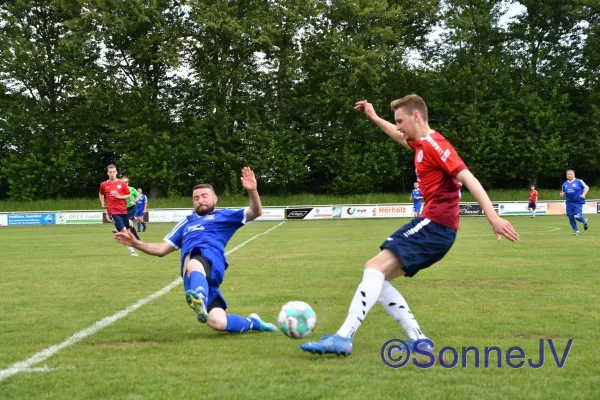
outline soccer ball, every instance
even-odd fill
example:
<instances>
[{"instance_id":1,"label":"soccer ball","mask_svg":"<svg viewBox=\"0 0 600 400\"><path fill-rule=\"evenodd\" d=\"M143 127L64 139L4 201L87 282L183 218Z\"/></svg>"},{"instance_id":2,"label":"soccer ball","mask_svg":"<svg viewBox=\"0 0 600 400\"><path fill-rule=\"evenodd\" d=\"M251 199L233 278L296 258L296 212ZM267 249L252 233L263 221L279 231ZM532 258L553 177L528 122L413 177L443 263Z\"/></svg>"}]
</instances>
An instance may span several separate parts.
<instances>
[{"instance_id":1,"label":"soccer ball","mask_svg":"<svg viewBox=\"0 0 600 400\"><path fill-rule=\"evenodd\" d=\"M293 338L302 338L308 336L314 330L316 323L316 314L310 305L301 301L290 301L282 307L278 317L278 325L280 330L287 336Z\"/></svg>"}]
</instances>

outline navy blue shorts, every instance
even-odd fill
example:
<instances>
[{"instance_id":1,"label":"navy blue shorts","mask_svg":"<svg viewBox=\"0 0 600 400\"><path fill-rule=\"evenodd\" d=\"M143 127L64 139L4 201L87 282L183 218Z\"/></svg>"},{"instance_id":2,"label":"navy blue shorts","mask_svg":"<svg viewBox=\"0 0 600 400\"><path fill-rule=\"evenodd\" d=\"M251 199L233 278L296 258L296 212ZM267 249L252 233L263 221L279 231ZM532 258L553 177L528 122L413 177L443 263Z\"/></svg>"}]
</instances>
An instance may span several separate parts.
<instances>
[{"instance_id":1,"label":"navy blue shorts","mask_svg":"<svg viewBox=\"0 0 600 400\"><path fill-rule=\"evenodd\" d=\"M128 215L126 214L118 214L110 216L112 219L117 231L121 232L123 228L127 228L129 230L130 227Z\"/></svg>"},{"instance_id":2,"label":"navy blue shorts","mask_svg":"<svg viewBox=\"0 0 600 400\"><path fill-rule=\"evenodd\" d=\"M434 222L428 219L420 217L416 217L409 223L403 226L391 235L379 248L391 250L402 264L402 268L405 272L405 276L411 277L421 270L426 268L439 261L443 258L453 245L456 238L457 230Z\"/></svg>"},{"instance_id":3,"label":"navy blue shorts","mask_svg":"<svg viewBox=\"0 0 600 400\"><path fill-rule=\"evenodd\" d=\"M532 209L535 210L536 208L536 203L534 202L529 202L528 207L528 209Z\"/></svg>"},{"instance_id":4,"label":"navy blue shorts","mask_svg":"<svg viewBox=\"0 0 600 400\"><path fill-rule=\"evenodd\" d=\"M134 205L127 208L127 214L130 220L134 220L135 218L136 209L136 205Z\"/></svg>"},{"instance_id":5,"label":"navy blue shorts","mask_svg":"<svg viewBox=\"0 0 600 400\"><path fill-rule=\"evenodd\" d=\"M144 208L142 207L140 208L136 208L135 213L135 217L144 217Z\"/></svg>"}]
</instances>

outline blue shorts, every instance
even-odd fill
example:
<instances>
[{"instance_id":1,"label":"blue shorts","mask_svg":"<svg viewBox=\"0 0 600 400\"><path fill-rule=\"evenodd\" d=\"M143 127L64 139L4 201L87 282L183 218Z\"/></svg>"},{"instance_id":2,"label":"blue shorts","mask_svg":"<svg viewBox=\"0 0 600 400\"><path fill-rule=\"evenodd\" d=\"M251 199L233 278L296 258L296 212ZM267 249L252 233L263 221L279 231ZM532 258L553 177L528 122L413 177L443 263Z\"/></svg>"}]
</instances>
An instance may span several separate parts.
<instances>
[{"instance_id":1,"label":"blue shorts","mask_svg":"<svg viewBox=\"0 0 600 400\"><path fill-rule=\"evenodd\" d=\"M134 205L127 208L127 214L130 220L133 220L135 217L136 210L136 206Z\"/></svg>"},{"instance_id":2,"label":"blue shorts","mask_svg":"<svg viewBox=\"0 0 600 400\"><path fill-rule=\"evenodd\" d=\"M414 203L413 208L413 212L420 213L422 208L422 204L420 203Z\"/></svg>"},{"instance_id":3,"label":"blue shorts","mask_svg":"<svg viewBox=\"0 0 600 400\"><path fill-rule=\"evenodd\" d=\"M441 260L451 248L455 241L457 232L455 229L442 225L421 217L416 217L409 223L403 226L391 235L379 248L391 250L402 264L402 268L405 272L405 276L411 277L421 270L427 268L433 264Z\"/></svg>"},{"instance_id":4,"label":"blue shorts","mask_svg":"<svg viewBox=\"0 0 600 400\"><path fill-rule=\"evenodd\" d=\"M144 215L144 209L143 206L140 210L140 208L136 208L135 215L135 217L143 217Z\"/></svg>"},{"instance_id":5,"label":"blue shorts","mask_svg":"<svg viewBox=\"0 0 600 400\"><path fill-rule=\"evenodd\" d=\"M227 304L219 289L220 284L222 283L227 266L223 258L218 251L209 247L207 248L194 248L188 253L182 256L181 274L184 282L184 291L191 290L189 279L186 274L183 274L183 261L189 253L191 256L200 255L206 259L211 265L210 275L207 280L209 288L208 289L208 298L206 303L207 309L210 308L211 303L216 299L220 299L223 305L223 309L227 309Z\"/></svg>"},{"instance_id":6,"label":"blue shorts","mask_svg":"<svg viewBox=\"0 0 600 400\"><path fill-rule=\"evenodd\" d=\"M582 215L582 205L583 204L579 203L566 202L566 214L567 216L572 215Z\"/></svg>"},{"instance_id":7,"label":"blue shorts","mask_svg":"<svg viewBox=\"0 0 600 400\"><path fill-rule=\"evenodd\" d=\"M111 215L111 217L115 226L117 231L121 232L123 228L125 228L129 229L130 227L128 216L125 214L118 214L114 215Z\"/></svg>"}]
</instances>

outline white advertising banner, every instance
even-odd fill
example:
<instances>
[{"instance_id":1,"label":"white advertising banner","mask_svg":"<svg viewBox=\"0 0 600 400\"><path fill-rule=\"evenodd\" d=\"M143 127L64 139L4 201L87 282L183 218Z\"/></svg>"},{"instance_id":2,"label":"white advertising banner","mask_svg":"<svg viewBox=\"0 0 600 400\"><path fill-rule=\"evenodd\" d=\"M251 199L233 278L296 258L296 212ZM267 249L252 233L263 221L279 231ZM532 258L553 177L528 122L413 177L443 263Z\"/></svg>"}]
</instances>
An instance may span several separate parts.
<instances>
[{"instance_id":1,"label":"white advertising banner","mask_svg":"<svg viewBox=\"0 0 600 400\"><path fill-rule=\"evenodd\" d=\"M562 215L566 215L566 204L564 201L562 202L547 203L547 214ZM582 214L596 214L598 209L598 202L587 202L584 204L582 204Z\"/></svg>"},{"instance_id":2,"label":"white advertising banner","mask_svg":"<svg viewBox=\"0 0 600 400\"><path fill-rule=\"evenodd\" d=\"M148 222L179 222L194 212L194 209L158 209L154 210L148 210Z\"/></svg>"},{"instance_id":3,"label":"white advertising banner","mask_svg":"<svg viewBox=\"0 0 600 400\"><path fill-rule=\"evenodd\" d=\"M357 218L373 218L377 216L377 206L370 206L350 205L341 206L341 213L340 217L343 219L350 218L354 219Z\"/></svg>"},{"instance_id":4,"label":"white advertising banner","mask_svg":"<svg viewBox=\"0 0 600 400\"><path fill-rule=\"evenodd\" d=\"M56 224L99 224L103 223L102 212L66 212L62 213L56 213Z\"/></svg>"},{"instance_id":5,"label":"white advertising banner","mask_svg":"<svg viewBox=\"0 0 600 400\"><path fill-rule=\"evenodd\" d=\"M0 226L7 226L8 224L8 219L7 214L0 214Z\"/></svg>"},{"instance_id":6,"label":"white advertising banner","mask_svg":"<svg viewBox=\"0 0 600 400\"><path fill-rule=\"evenodd\" d=\"M322 206L317 207L314 207L308 214L304 219L331 219L333 216L333 208L330 206Z\"/></svg>"},{"instance_id":7,"label":"white advertising banner","mask_svg":"<svg viewBox=\"0 0 600 400\"><path fill-rule=\"evenodd\" d=\"M386 218L409 217L413 217L413 205L401 204L397 204L395 205L381 205L377 206L376 216L380 218Z\"/></svg>"},{"instance_id":8,"label":"white advertising banner","mask_svg":"<svg viewBox=\"0 0 600 400\"><path fill-rule=\"evenodd\" d=\"M520 203L500 203L498 207L498 211L499 215L529 215L530 213L528 210L528 202L522 202ZM536 203L536 215L542 215L547 214L547 203Z\"/></svg>"},{"instance_id":9,"label":"white advertising banner","mask_svg":"<svg viewBox=\"0 0 600 400\"><path fill-rule=\"evenodd\" d=\"M273 221L284 220L285 218L285 208L269 208L263 207L263 211L262 216L257 218L256 221Z\"/></svg>"}]
</instances>

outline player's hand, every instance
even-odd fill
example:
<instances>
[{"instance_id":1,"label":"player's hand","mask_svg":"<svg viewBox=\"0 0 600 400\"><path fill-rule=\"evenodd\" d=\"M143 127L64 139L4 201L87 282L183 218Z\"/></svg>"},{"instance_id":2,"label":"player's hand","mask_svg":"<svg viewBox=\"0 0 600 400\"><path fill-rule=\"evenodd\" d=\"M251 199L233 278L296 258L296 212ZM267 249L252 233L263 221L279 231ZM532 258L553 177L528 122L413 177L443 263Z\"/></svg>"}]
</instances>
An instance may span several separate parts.
<instances>
[{"instance_id":1,"label":"player's hand","mask_svg":"<svg viewBox=\"0 0 600 400\"><path fill-rule=\"evenodd\" d=\"M498 217L490 221L493 230L497 237L497 240L500 241L503 236L510 240L514 242L519 240L519 234L515 230L511 223L509 221L502 219Z\"/></svg>"},{"instance_id":2,"label":"player's hand","mask_svg":"<svg viewBox=\"0 0 600 400\"><path fill-rule=\"evenodd\" d=\"M564 197L565 193L564 192L560 192L560 197Z\"/></svg>"},{"instance_id":3,"label":"player's hand","mask_svg":"<svg viewBox=\"0 0 600 400\"><path fill-rule=\"evenodd\" d=\"M246 191L256 191L257 189L257 183L254 172L248 167L244 167L242 170L241 184Z\"/></svg>"},{"instance_id":4,"label":"player's hand","mask_svg":"<svg viewBox=\"0 0 600 400\"><path fill-rule=\"evenodd\" d=\"M101 204L101 208L106 208L106 205L105 204Z\"/></svg>"},{"instance_id":5,"label":"player's hand","mask_svg":"<svg viewBox=\"0 0 600 400\"><path fill-rule=\"evenodd\" d=\"M117 242L126 246L134 247L134 243L135 239L129 232L130 231L122 232L117 232L113 230L113 233L115 233L114 237Z\"/></svg>"},{"instance_id":6,"label":"player's hand","mask_svg":"<svg viewBox=\"0 0 600 400\"><path fill-rule=\"evenodd\" d=\"M367 100L363 100L363 101L356 102L355 105L354 109L358 111L364 111L366 116L370 119L373 120L379 118L373 107L371 103L370 104Z\"/></svg>"}]
</instances>

